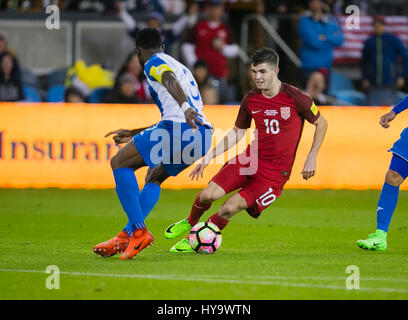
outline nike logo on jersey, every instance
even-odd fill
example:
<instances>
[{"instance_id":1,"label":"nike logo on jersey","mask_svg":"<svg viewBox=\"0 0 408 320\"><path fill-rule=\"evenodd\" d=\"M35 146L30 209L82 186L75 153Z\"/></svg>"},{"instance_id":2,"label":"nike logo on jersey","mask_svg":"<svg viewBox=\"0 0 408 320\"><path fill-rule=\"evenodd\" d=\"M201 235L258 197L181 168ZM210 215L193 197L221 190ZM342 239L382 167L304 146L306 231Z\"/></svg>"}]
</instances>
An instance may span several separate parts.
<instances>
[{"instance_id":1,"label":"nike logo on jersey","mask_svg":"<svg viewBox=\"0 0 408 320\"><path fill-rule=\"evenodd\" d=\"M258 111L253 110L252 113L253 114L255 114L260 112L263 110L256 110Z\"/></svg>"}]
</instances>

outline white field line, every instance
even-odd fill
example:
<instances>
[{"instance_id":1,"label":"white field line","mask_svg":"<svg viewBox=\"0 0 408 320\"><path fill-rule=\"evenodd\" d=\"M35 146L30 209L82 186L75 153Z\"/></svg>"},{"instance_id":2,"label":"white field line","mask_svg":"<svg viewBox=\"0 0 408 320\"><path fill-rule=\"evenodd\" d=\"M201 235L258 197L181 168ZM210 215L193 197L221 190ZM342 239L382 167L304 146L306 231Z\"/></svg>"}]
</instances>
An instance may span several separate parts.
<instances>
[{"instance_id":1,"label":"white field line","mask_svg":"<svg viewBox=\"0 0 408 320\"><path fill-rule=\"evenodd\" d=\"M304 279L304 280L313 278L315 280L344 280L347 278L335 277L332 278L328 277L297 277L275 276L269 276L268 278L257 280L234 278L226 279L222 279L223 275L211 277L205 276L188 276L171 274L173 275L141 274L116 274L94 273L72 272L60 271L60 274L72 276L100 277L121 278L149 279L158 280L190 281L217 283L224 283L247 284L257 285L276 286L301 287L308 288L316 288L340 290L344 290L348 291L345 286L337 285L316 284L291 282L270 281L266 279L279 279L283 280L294 279ZM363 288L358 289L361 291L382 292L389 292L408 293L408 289L390 288L386 287L374 288ZM0 272L11 272L34 273L41 273L46 274L45 271L37 270L9 269L0 269ZM381 279L383 281L394 280L396 279ZM369 279L360 279L362 281ZM371 280L379 280L374 278Z\"/></svg>"},{"instance_id":2,"label":"white field line","mask_svg":"<svg viewBox=\"0 0 408 320\"><path fill-rule=\"evenodd\" d=\"M346 274L344 277L338 276L340 277L335 277L313 276L275 276L264 275L260 276L253 276L250 278L257 278L259 277L263 279L294 279L315 280L326 280L330 281L335 280L344 280L347 276ZM360 278L360 281L373 281L394 282L407 282L408 284L408 279L394 278Z\"/></svg>"}]
</instances>

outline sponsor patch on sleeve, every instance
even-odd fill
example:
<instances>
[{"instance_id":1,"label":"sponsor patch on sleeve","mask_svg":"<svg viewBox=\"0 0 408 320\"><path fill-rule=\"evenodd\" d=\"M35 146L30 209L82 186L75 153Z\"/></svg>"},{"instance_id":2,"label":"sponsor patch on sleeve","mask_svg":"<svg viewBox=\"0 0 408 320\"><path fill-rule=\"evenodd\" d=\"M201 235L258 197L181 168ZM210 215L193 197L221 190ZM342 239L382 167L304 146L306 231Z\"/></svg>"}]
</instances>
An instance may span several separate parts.
<instances>
[{"instance_id":1,"label":"sponsor patch on sleeve","mask_svg":"<svg viewBox=\"0 0 408 320\"><path fill-rule=\"evenodd\" d=\"M319 111L314 102L313 102L310 108L310 109L312 112L315 117L318 113L318 111Z\"/></svg>"}]
</instances>

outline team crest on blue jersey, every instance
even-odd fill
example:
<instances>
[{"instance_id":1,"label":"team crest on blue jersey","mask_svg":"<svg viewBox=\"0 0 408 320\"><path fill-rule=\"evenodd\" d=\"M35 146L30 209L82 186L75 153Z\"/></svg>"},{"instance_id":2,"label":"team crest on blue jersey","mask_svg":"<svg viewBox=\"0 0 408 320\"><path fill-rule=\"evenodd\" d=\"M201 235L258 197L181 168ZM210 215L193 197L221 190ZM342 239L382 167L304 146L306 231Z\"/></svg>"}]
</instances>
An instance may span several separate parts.
<instances>
[{"instance_id":1,"label":"team crest on blue jersey","mask_svg":"<svg viewBox=\"0 0 408 320\"><path fill-rule=\"evenodd\" d=\"M290 108L291 107L282 107L280 108L281 116L284 120L285 120L289 119L291 115Z\"/></svg>"}]
</instances>

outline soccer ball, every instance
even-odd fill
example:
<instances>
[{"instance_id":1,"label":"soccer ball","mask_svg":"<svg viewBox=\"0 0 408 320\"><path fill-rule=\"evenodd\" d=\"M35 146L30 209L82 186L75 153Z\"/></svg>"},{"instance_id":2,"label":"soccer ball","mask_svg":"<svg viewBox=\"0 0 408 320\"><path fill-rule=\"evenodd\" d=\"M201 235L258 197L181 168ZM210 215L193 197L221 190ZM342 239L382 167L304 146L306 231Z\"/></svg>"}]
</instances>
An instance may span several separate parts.
<instances>
[{"instance_id":1,"label":"soccer ball","mask_svg":"<svg viewBox=\"0 0 408 320\"><path fill-rule=\"evenodd\" d=\"M196 252L200 253L209 254L213 253L219 249L222 241L222 237L220 229L214 224L210 222L201 222L193 226L191 230L188 238L190 245Z\"/></svg>"}]
</instances>

